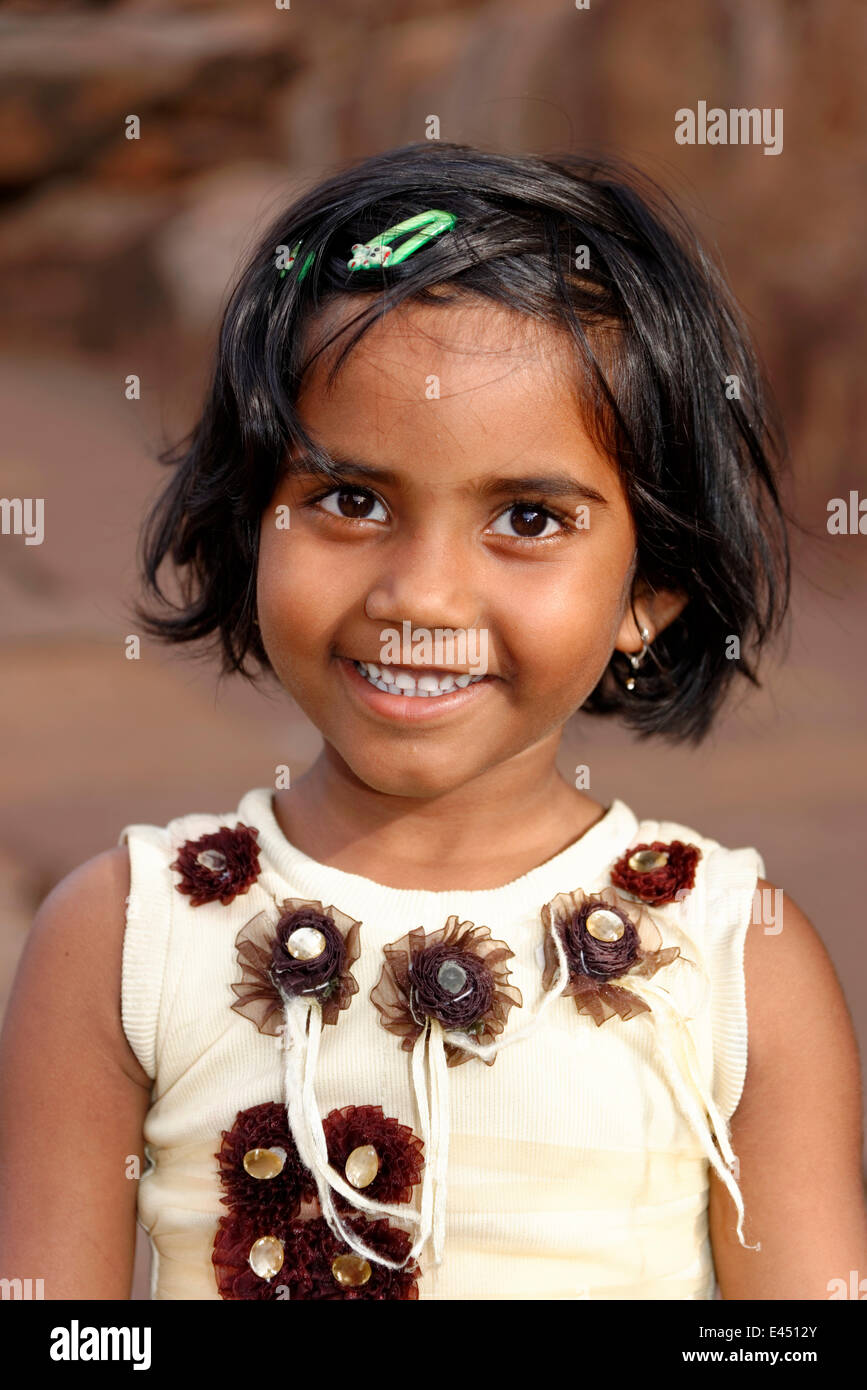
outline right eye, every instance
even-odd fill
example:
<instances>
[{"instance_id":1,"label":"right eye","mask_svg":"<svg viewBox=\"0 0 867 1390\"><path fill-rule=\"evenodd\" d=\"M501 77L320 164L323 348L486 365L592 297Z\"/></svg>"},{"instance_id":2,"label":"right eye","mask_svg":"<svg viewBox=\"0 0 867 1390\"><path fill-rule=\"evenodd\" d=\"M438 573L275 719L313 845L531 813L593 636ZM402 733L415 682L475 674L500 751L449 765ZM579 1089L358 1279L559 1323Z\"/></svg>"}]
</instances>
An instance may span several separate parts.
<instances>
[{"instance_id":1,"label":"right eye","mask_svg":"<svg viewBox=\"0 0 867 1390\"><path fill-rule=\"evenodd\" d=\"M372 503L377 504L385 510L383 505L375 495L366 489L349 486L340 486L314 499L311 505L319 505L330 515L347 520L377 520L388 519L371 517L364 509ZM323 504L333 499L336 510Z\"/></svg>"}]
</instances>

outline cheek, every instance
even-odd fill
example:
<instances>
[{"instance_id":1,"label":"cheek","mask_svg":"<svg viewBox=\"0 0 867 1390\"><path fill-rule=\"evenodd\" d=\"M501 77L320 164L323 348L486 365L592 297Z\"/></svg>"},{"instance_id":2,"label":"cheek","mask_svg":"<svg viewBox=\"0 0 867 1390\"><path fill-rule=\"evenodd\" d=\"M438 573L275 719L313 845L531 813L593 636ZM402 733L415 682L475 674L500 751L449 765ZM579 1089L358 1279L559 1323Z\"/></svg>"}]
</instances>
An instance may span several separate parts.
<instances>
[{"instance_id":1,"label":"cheek","mask_svg":"<svg viewBox=\"0 0 867 1390\"><path fill-rule=\"evenodd\" d=\"M257 599L260 630L267 650L296 654L318 651L329 642L335 628L352 604L349 576L341 563L339 548L324 548L298 526L296 531L277 531L266 523L261 530L257 582Z\"/></svg>"},{"instance_id":2,"label":"cheek","mask_svg":"<svg viewBox=\"0 0 867 1390\"><path fill-rule=\"evenodd\" d=\"M266 523L261 531L257 579L257 599L260 628L266 646L281 649L293 647L308 637L317 615L316 592L321 588L315 567L302 562L298 553L299 547L289 532L276 530Z\"/></svg>"},{"instance_id":3,"label":"cheek","mask_svg":"<svg viewBox=\"0 0 867 1390\"><path fill-rule=\"evenodd\" d=\"M623 599L623 575L588 558L586 562L565 566L552 575L553 566L521 588L519 600L502 615L514 659L529 673L536 672L540 682L548 683L562 671L570 672L578 680L583 669L601 670L607 663L619 628Z\"/></svg>"}]
</instances>

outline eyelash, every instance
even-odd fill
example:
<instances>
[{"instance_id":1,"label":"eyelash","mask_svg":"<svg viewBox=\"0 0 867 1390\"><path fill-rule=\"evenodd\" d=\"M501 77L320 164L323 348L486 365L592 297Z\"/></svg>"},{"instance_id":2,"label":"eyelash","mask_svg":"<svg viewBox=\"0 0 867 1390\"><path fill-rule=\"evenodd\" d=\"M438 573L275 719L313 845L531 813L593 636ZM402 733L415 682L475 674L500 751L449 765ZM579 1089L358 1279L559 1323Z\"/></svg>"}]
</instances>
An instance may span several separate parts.
<instances>
[{"instance_id":1,"label":"eyelash","mask_svg":"<svg viewBox=\"0 0 867 1390\"><path fill-rule=\"evenodd\" d=\"M555 534L563 534L571 530L571 522L569 517L535 501L528 499L516 499L498 514L498 518L520 508L538 512L561 524L563 531ZM369 488L345 484L321 492L308 499L304 506L313 508L317 506L328 497L348 491L371 498L384 506L386 505ZM533 544L554 539L554 535L536 537L526 536L512 536L507 538L515 541ZM360 518L342 517L333 512L326 512L331 518L351 524L367 522L370 518Z\"/></svg>"}]
</instances>

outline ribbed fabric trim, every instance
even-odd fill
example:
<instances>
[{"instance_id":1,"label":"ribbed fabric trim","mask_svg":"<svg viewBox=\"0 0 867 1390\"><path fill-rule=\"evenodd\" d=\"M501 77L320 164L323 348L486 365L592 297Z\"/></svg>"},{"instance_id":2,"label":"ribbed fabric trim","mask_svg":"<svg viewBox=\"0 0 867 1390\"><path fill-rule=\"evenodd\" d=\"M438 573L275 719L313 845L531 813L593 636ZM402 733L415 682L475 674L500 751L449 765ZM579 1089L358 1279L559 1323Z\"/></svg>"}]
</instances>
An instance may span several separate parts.
<instances>
[{"instance_id":1,"label":"ribbed fabric trim","mask_svg":"<svg viewBox=\"0 0 867 1390\"><path fill-rule=\"evenodd\" d=\"M759 877L765 878L765 867L761 854L753 847L730 850L721 848L710 854L706 867L708 952L713 986L711 1002L714 1040L714 1072L713 1095L723 1115L728 1121L736 1109L743 1091L748 1063L748 1031L744 959L746 934L752 917L753 897ZM725 910L715 914L714 903L724 904Z\"/></svg>"},{"instance_id":2,"label":"ribbed fabric trim","mask_svg":"<svg viewBox=\"0 0 867 1390\"><path fill-rule=\"evenodd\" d=\"M637 819L629 807L616 797L604 815L571 845L518 878L492 889L467 889L429 890L401 889L379 884L364 876L343 871L310 858L287 840L274 816L271 788L256 788L247 793L239 803L238 818L259 829L259 841L277 872L293 885L297 894L328 905L334 902L364 903L373 900L379 913L416 911L434 915L453 907L459 897L462 911L489 912L507 901L510 915L537 911L552 895L552 891L570 891L596 875L627 847L637 828Z\"/></svg>"},{"instance_id":3,"label":"ribbed fabric trim","mask_svg":"<svg viewBox=\"0 0 867 1390\"><path fill-rule=\"evenodd\" d=\"M126 826L120 833L118 844L127 844L130 858L130 891L128 895L122 957L121 1012L123 1030L133 1052L152 1081L156 1076L156 1039L171 923L171 875L167 870L170 842L166 828L140 824Z\"/></svg>"}]
</instances>

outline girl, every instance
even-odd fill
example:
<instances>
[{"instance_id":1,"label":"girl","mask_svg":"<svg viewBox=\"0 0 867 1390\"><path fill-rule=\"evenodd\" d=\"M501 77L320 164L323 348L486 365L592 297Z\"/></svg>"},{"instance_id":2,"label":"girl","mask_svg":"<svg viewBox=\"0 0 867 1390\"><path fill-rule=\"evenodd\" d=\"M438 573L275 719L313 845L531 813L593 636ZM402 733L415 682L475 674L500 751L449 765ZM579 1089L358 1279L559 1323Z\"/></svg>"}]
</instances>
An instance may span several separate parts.
<instances>
[{"instance_id":1,"label":"girl","mask_svg":"<svg viewBox=\"0 0 867 1390\"><path fill-rule=\"evenodd\" d=\"M859 1058L843 995L815 928L765 876L756 848L730 849L677 821L641 819L618 798L606 807L556 770L557 744L573 711L619 717L640 735L701 742L738 674L757 684L753 660L779 627L788 605L788 550L774 464L779 457L753 356L730 297L674 209L633 171L569 156L554 161L425 142L382 153L324 181L277 218L243 271L225 314L210 396L145 529L144 568L154 607L138 610L145 631L176 643L217 638L225 671L268 673L321 729L323 752L297 782L280 747L276 783L248 791L232 813L183 815L166 826L127 825L118 845L69 875L42 904L23 958L3 1037L3 1272L43 1276L47 1298L128 1298L136 1214L152 1238L155 1299L712 1299L824 1299L850 1270L867 1270L867 1223L860 1184ZM157 580L166 559L183 578L174 603Z\"/></svg>"}]
</instances>

